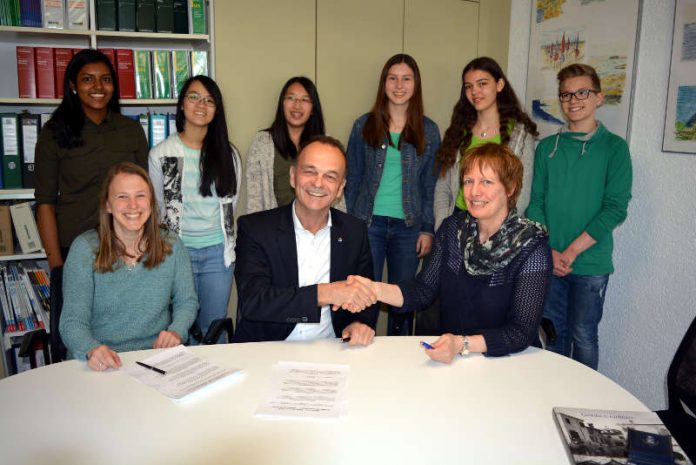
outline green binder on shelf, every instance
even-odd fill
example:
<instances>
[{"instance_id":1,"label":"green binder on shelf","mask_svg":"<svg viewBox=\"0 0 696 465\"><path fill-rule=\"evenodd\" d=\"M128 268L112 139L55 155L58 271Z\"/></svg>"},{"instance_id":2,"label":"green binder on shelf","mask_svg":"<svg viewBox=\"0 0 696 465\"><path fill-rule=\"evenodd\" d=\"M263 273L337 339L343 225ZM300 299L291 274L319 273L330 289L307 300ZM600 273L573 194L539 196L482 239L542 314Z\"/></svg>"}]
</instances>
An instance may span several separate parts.
<instances>
[{"instance_id":1,"label":"green binder on shelf","mask_svg":"<svg viewBox=\"0 0 696 465\"><path fill-rule=\"evenodd\" d=\"M136 0L136 30L142 32L156 32L156 15L155 0Z\"/></svg>"},{"instance_id":2,"label":"green binder on shelf","mask_svg":"<svg viewBox=\"0 0 696 465\"><path fill-rule=\"evenodd\" d=\"M173 33L173 23L174 19L173 12L174 5L173 4L173 0L156 0L156 32Z\"/></svg>"},{"instance_id":3,"label":"green binder on shelf","mask_svg":"<svg viewBox=\"0 0 696 465\"><path fill-rule=\"evenodd\" d=\"M117 23L117 7L116 0L96 0L96 13L97 29L100 30L114 31L118 30Z\"/></svg>"},{"instance_id":4,"label":"green binder on shelf","mask_svg":"<svg viewBox=\"0 0 696 465\"><path fill-rule=\"evenodd\" d=\"M205 0L190 0L190 14L191 34L207 34L206 19Z\"/></svg>"},{"instance_id":5,"label":"green binder on shelf","mask_svg":"<svg viewBox=\"0 0 696 465\"><path fill-rule=\"evenodd\" d=\"M136 91L136 99L152 99L152 89L151 56L151 52L146 50L134 50L134 68Z\"/></svg>"},{"instance_id":6,"label":"green binder on shelf","mask_svg":"<svg viewBox=\"0 0 696 465\"><path fill-rule=\"evenodd\" d=\"M179 98L179 93L187 79L191 76L191 72L189 56L189 51L183 50L175 50L171 52L172 56L173 86L172 98Z\"/></svg>"},{"instance_id":7,"label":"green binder on shelf","mask_svg":"<svg viewBox=\"0 0 696 465\"><path fill-rule=\"evenodd\" d=\"M20 137L17 115L13 113L2 113L0 116L2 127L2 174L3 188L8 189L17 189L22 188L22 175L20 151L19 149Z\"/></svg>"},{"instance_id":8,"label":"green binder on shelf","mask_svg":"<svg viewBox=\"0 0 696 465\"><path fill-rule=\"evenodd\" d=\"M135 16L136 18L136 0L118 0L118 20L117 22L119 31L127 31L132 32L136 31Z\"/></svg>"},{"instance_id":9,"label":"green binder on shelf","mask_svg":"<svg viewBox=\"0 0 696 465\"><path fill-rule=\"evenodd\" d=\"M191 51L191 62L192 74L193 76L202 75L208 76L208 55L206 51Z\"/></svg>"},{"instance_id":10,"label":"green binder on shelf","mask_svg":"<svg viewBox=\"0 0 696 465\"><path fill-rule=\"evenodd\" d=\"M167 50L156 50L152 52L154 91L154 99L172 99L171 84L171 53Z\"/></svg>"}]
</instances>

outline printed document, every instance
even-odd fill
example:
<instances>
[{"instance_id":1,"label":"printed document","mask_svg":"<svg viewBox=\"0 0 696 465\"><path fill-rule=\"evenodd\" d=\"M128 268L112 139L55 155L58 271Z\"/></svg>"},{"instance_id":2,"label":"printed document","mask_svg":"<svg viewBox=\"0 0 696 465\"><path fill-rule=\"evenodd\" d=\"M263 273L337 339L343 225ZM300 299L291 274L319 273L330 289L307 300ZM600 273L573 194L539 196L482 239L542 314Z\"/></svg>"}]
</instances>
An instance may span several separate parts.
<instances>
[{"instance_id":1,"label":"printed document","mask_svg":"<svg viewBox=\"0 0 696 465\"><path fill-rule=\"evenodd\" d=\"M164 395L175 400L179 400L192 393L211 385L219 380L240 372L240 370L226 369L215 365L195 355L181 344L139 361L151 367L147 368L134 362L124 365L124 371L131 376L146 385L154 388ZM164 376L161 372L165 372Z\"/></svg>"},{"instance_id":2,"label":"printed document","mask_svg":"<svg viewBox=\"0 0 696 465\"><path fill-rule=\"evenodd\" d=\"M265 398L256 411L256 415L262 417L308 419L337 419L347 415L347 385L349 369L349 365L307 363L301 362L279 362L272 367L271 381Z\"/></svg>"}]
</instances>

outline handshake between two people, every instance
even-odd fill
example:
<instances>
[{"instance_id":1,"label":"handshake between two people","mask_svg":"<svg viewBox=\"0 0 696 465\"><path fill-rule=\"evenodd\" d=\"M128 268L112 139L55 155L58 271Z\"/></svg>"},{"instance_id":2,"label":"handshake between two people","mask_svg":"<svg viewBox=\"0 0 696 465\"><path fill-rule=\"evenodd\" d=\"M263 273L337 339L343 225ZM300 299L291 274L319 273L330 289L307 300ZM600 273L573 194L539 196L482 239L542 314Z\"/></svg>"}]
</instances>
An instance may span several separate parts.
<instances>
[{"instance_id":1,"label":"handshake between two people","mask_svg":"<svg viewBox=\"0 0 696 465\"><path fill-rule=\"evenodd\" d=\"M379 283L360 276L350 275L346 280L323 284L319 284L319 305L330 305L333 311L343 309L353 313L359 313L373 305L379 300Z\"/></svg>"}]
</instances>

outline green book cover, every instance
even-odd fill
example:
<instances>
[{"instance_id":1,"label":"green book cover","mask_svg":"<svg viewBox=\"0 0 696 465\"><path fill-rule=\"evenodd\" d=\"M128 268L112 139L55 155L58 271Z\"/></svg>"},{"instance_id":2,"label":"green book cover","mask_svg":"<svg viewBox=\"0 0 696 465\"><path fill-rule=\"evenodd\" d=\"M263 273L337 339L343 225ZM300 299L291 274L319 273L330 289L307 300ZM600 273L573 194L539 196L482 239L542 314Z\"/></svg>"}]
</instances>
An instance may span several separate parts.
<instances>
[{"instance_id":1,"label":"green book cover","mask_svg":"<svg viewBox=\"0 0 696 465\"><path fill-rule=\"evenodd\" d=\"M22 174L20 152L19 148L20 141L20 137L17 115L13 113L4 113L0 115L2 127L2 175L3 187L6 189L22 188Z\"/></svg>"},{"instance_id":2,"label":"green book cover","mask_svg":"<svg viewBox=\"0 0 696 465\"><path fill-rule=\"evenodd\" d=\"M173 0L156 0L156 32L173 33L173 28L174 14L173 9L174 7Z\"/></svg>"},{"instance_id":3,"label":"green book cover","mask_svg":"<svg viewBox=\"0 0 696 465\"><path fill-rule=\"evenodd\" d=\"M172 61L173 78L173 98L179 98L179 92L182 88L185 82L191 75L189 57L189 52L184 50L174 50L171 57Z\"/></svg>"},{"instance_id":4,"label":"green book cover","mask_svg":"<svg viewBox=\"0 0 696 465\"><path fill-rule=\"evenodd\" d=\"M191 60L192 74L193 76L202 75L208 75L208 66L207 51L191 51Z\"/></svg>"},{"instance_id":5,"label":"green book cover","mask_svg":"<svg viewBox=\"0 0 696 465\"><path fill-rule=\"evenodd\" d=\"M118 31L128 31L132 32L136 31L135 16L136 18L136 0L118 0Z\"/></svg>"},{"instance_id":6,"label":"green book cover","mask_svg":"<svg viewBox=\"0 0 696 465\"><path fill-rule=\"evenodd\" d=\"M205 0L191 0L190 5L190 14L191 34L207 34L206 19Z\"/></svg>"},{"instance_id":7,"label":"green book cover","mask_svg":"<svg viewBox=\"0 0 696 465\"><path fill-rule=\"evenodd\" d=\"M11 21L10 26L21 26L21 16L19 2L21 0L10 0L10 7Z\"/></svg>"},{"instance_id":8,"label":"green book cover","mask_svg":"<svg viewBox=\"0 0 696 465\"><path fill-rule=\"evenodd\" d=\"M153 54L153 68L154 90L154 99L168 99L172 98L171 85L171 66L170 59L171 55L169 51L165 50L156 50L152 52Z\"/></svg>"},{"instance_id":9,"label":"green book cover","mask_svg":"<svg viewBox=\"0 0 696 465\"><path fill-rule=\"evenodd\" d=\"M116 0L96 0L96 10L97 30L103 30L114 31L118 30L117 25Z\"/></svg>"},{"instance_id":10,"label":"green book cover","mask_svg":"<svg viewBox=\"0 0 696 465\"><path fill-rule=\"evenodd\" d=\"M134 50L134 66L136 90L136 99L152 99L152 89L151 80L152 75L151 70L151 55L150 51L144 50Z\"/></svg>"},{"instance_id":11,"label":"green book cover","mask_svg":"<svg viewBox=\"0 0 696 465\"><path fill-rule=\"evenodd\" d=\"M136 27L137 31L146 32L155 32L156 22L156 17L155 0L136 0Z\"/></svg>"}]
</instances>

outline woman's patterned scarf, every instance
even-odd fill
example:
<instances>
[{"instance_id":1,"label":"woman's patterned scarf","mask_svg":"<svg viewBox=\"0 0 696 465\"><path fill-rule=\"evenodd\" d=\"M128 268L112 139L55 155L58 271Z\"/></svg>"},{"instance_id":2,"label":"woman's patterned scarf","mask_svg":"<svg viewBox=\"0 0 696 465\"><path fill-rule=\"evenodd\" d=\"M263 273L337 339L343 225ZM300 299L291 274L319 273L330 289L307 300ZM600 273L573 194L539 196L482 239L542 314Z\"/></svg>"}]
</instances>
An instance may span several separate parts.
<instances>
[{"instance_id":1,"label":"woman's patterned scarf","mask_svg":"<svg viewBox=\"0 0 696 465\"><path fill-rule=\"evenodd\" d=\"M545 227L540 224L518 215L516 209L512 209L498 231L491 236L485 243L481 244L478 238L478 222L468 211L460 225L458 236L463 257L464 266L468 273L475 276L490 275L503 269L517 256L525 245L535 238L546 234Z\"/></svg>"}]
</instances>

